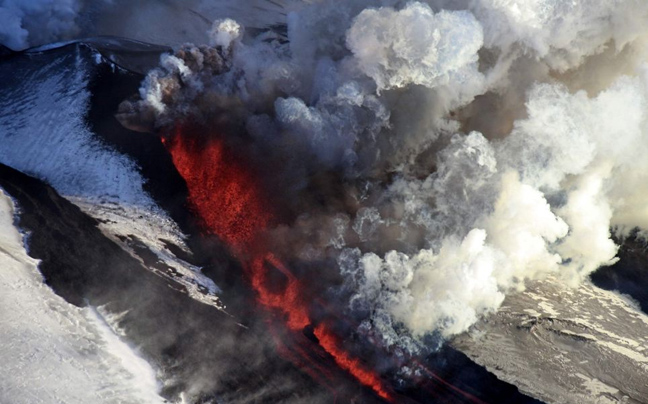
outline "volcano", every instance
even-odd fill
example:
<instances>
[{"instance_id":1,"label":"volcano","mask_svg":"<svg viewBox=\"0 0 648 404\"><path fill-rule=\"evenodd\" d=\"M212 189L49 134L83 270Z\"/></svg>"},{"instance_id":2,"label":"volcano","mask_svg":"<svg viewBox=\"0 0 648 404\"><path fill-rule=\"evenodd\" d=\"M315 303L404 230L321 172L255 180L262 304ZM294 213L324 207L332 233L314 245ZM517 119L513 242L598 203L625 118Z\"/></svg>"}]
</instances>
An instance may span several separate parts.
<instances>
[{"instance_id":1,"label":"volcano","mask_svg":"<svg viewBox=\"0 0 648 404\"><path fill-rule=\"evenodd\" d=\"M38 133L14 125L25 118L15 113L39 113L28 105L2 119L12 147L3 149L4 162L16 168L3 166L1 187L16 205L15 224L24 235L28 253L36 259L46 285L61 297L66 311L81 307L98 308L103 323L110 324L109 332L137 349L137 355L147 360L154 382L144 398L126 390L96 399L105 402L149 402L155 394L172 401L190 397L198 403L221 398L229 402L265 401L365 402L442 400L446 402L533 401L448 346L421 362L444 382L424 377L405 386L392 384L389 374L381 374L373 369L377 364L347 350L343 335L328 327L325 314L311 319L312 301L298 285L308 280L296 278L285 264L264 245L264 230L280 219L263 198L264 189L255 189L254 173L246 170L245 157L226 152L225 145L216 141L206 147L202 137L191 137L197 126L161 137L131 132L113 118L119 103L137 89L142 76L119 65L97 45L99 39L72 43L51 50L13 55L2 62L6 73L20 71L25 77L16 83L3 102L9 102L17 94L47 96L48 83L39 83L37 72L47 65L70 95L59 94L70 113L46 121L47 126L66 128L65 116L81 116L84 137L76 145L64 129L49 136L59 149L46 148L51 158L42 161L35 148L41 146ZM117 161L112 173L123 176L141 175L139 192L122 193L122 181L87 187L94 170L110 168L100 161ZM15 373L2 392L14 402L31 402L24 392L33 388L32 375ZM94 168L75 172L76 181L65 184L70 175L55 168L69 154L76 154L79 164ZM111 52L131 54L131 42L111 39ZM141 370L123 371L127 381ZM13 357L13 344L5 346L7 358ZM225 165L227 175L211 176L222 171ZM103 147L86 148L95 141ZM88 101L73 102L81 95ZM49 402L44 394L39 400Z\"/></svg>"},{"instance_id":2,"label":"volcano","mask_svg":"<svg viewBox=\"0 0 648 404\"><path fill-rule=\"evenodd\" d=\"M0 403L96 402L101 403L517 403L648 402L645 234L645 140L648 94L645 71L648 7L596 2L559 6L547 1L517 7L481 0L449 6L446 2L260 2L258 16L240 14L246 4L143 5L128 20L143 22L178 11L167 33L154 26L113 30L164 44L158 45L110 35L40 44L37 38L67 39L81 32L95 34L133 7L125 5L71 5L51 15L61 28L32 31L41 9L11 5L1 16L16 16L22 30L1 32L13 44L41 45L19 51L0 48L0 228L0 359ZM192 20L192 29L175 30ZM630 21L623 30L616 21Z\"/></svg>"}]
</instances>

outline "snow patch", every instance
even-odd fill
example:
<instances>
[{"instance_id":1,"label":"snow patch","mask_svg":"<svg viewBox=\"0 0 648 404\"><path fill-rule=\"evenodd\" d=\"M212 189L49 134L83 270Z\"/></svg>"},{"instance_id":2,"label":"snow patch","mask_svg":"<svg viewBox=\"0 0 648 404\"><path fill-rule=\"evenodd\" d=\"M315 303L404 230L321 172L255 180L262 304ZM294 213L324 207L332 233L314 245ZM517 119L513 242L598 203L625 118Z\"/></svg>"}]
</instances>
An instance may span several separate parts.
<instances>
[{"instance_id":1,"label":"snow patch","mask_svg":"<svg viewBox=\"0 0 648 404\"><path fill-rule=\"evenodd\" d=\"M9 197L0 189L0 341L0 359L3 364L0 368L0 402L20 404L79 403L129 404L166 402L159 394L159 388L155 379L155 371L103 323L92 308L79 308L67 303L46 285L37 267L38 262L27 255L20 233L13 225L15 208Z\"/></svg>"}]
</instances>

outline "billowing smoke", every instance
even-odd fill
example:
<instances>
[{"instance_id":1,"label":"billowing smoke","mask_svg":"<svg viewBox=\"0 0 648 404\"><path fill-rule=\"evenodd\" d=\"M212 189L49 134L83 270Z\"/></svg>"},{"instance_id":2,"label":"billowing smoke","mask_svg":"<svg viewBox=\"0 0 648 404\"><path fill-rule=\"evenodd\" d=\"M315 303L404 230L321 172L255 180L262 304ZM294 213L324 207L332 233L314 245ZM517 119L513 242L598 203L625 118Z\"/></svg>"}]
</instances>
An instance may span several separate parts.
<instances>
[{"instance_id":1,"label":"billowing smoke","mask_svg":"<svg viewBox=\"0 0 648 404\"><path fill-rule=\"evenodd\" d=\"M77 15L81 8L81 1L77 0L3 0L0 4L0 43L15 50L19 50L32 46L74 37L80 32L77 23Z\"/></svg>"},{"instance_id":2,"label":"billowing smoke","mask_svg":"<svg viewBox=\"0 0 648 404\"><path fill-rule=\"evenodd\" d=\"M483 77L477 70L477 51L483 46L483 29L471 12L463 11L434 13L429 6L419 3L410 3L398 12L394 8L365 9L355 19L347 33L346 42L348 47L354 55L360 70L375 81L378 91L391 88L401 88L411 84L418 84L431 88L447 85L453 90L460 91L465 86L476 87L483 81ZM467 91L470 96L474 95L476 89L472 88Z\"/></svg>"},{"instance_id":3,"label":"billowing smoke","mask_svg":"<svg viewBox=\"0 0 648 404\"><path fill-rule=\"evenodd\" d=\"M206 137L218 134L255 161L285 214L285 220L270 232L274 250L329 285L328 296L359 322L358 332L372 335L384 347L419 352L431 336L449 337L466 330L479 318L498 309L506 294L523 291L526 281L550 276L575 286L599 267L615 262L617 249L611 231L621 237L636 227L648 230L648 67L647 63L648 3L640 0L495 0L413 2L366 0L362 1L319 1L297 7L287 18L287 35L271 31L245 36L243 27L229 18L212 24L210 45L185 45L162 58L160 67L148 74L137 99L123 103L118 117L131 128L166 132L189 121L209 128Z\"/></svg>"}]
</instances>

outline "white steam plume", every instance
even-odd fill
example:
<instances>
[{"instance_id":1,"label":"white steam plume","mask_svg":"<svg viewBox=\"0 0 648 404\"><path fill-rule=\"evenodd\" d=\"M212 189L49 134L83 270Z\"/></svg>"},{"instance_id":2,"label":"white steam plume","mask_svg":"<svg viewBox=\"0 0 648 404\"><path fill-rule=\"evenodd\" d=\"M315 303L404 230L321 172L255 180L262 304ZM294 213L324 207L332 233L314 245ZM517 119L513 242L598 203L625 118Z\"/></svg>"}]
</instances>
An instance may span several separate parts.
<instances>
[{"instance_id":1,"label":"white steam plume","mask_svg":"<svg viewBox=\"0 0 648 404\"><path fill-rule=\"evenodd\" d=\"M508 52L515 48L541 58L553 69L564 70L576 67L582 63L584 57L600 52L612 41L618 51L641 35L644 28L648 4L640 0L587 0L573 1L551 0L476 0L471 8L484 27L486 46Z\"/></svg>"},{"instance_id":2,"label":"white steam plume","mask_svg":"<svg viewBox=\"0 0 648 404\"><path fill-rule=\"evenodd\" d=\"M38 45L63 39L69 39L78 34L77 15L81 8L81 2L77 0L1 0L0 5L0 43L14 50L21 50L30 46Z\"/></svg>"},{"instance_id":3,"label":"white steam plume","mask_svg":"<svg viewBox=\"0 0 648 404\"><path fill-rule=\"evenodd\" d=\"M212 47L185 46L172 55L163 56L161 67L149 74L142 87L139 100L123 103L121 118L127 125L158 129L186 116L221 123L223 113L249 132L261 156L270 156L286 166L280 176L290 178L288 205L299 219L276 230L283 248L303 260L336 259L346 282L337 294L348 299L347 309L363 320L360 330L382 338L384 345L415 351L424 347L429 335L448 337L464 331L480 317L498 309L505 295L525 289L525 281L552 275L573 286L599 267L615 262L617 249L610 231L623 235L637 226L648 230L648 120L645 112L648 105L648 3L634 0L532 0L494 0L413 2L368 0L355 2L319 1L299 8L288 16L288 41L271 31L246 39L232 20L214 23ZM332 190L322 186L325 203L308 204L313 173L334 172L343 185ZM472 129L494 119L482 132Z\"/></svg>"},{"instance_id":4,"label":"white steam plume","mask_svg":"<svg viewBox=\"0 0 648 404\"><path fill-rule=\"evenodd\" d=\"M347 33L347 46L353 53L361 71L374 80L379 90L403 87L409 84L419 84L432 88L451 83L453 90L465 85L479 86L483 78L477 70L477 51L482 47L483 41L482 27L471 13L466 11L449 12L443 11L436 14L427 5L420 3L410 3L404 9L397 11L391 8L369 9L363 10L355 19Z\"/></svg>"}]
</instances>

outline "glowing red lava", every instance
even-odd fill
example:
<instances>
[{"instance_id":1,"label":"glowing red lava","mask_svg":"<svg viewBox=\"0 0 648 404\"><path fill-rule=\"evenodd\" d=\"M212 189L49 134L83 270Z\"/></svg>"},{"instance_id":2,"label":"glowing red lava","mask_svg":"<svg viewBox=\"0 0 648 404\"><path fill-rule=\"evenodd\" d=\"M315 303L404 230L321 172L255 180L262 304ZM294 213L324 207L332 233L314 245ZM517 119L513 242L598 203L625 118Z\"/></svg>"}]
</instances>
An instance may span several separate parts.
<instances>
[{"instance_id":1,"label":"glowing red lava","mask_svg":"<svg viewBox=\"0 0 648 404\"><path fill-rule=\"evenodd\" d=\"M311 323L306 309L301 301L299 283L292 273L272 254L269 253L264 256L259 256L255 257L251 264L250 279L252 285L254 289L258 294L257 300L266 307L280 310L286 314L288 327L293 331L302 330ZM273 266L284 274L288 279L287 285L283 291L279 293L271 293L267 288L267 266L269 264Z\"/></svg>"},{"instance_id":2,"label":"glowing red lava","mask_svg":"<svg viewBox=\"0 0 648 404\"><path fill-rule=\"evenodd\" d=\"M390 394L382 388L382 384L375 373L366 369L358 359L349 357L351 356L341 348L337 338L328 328L321 324L315 328L314 333L318 339L320 344L328 353L332 355L338 366L352 374L361 384L372 387L379 396L387 400L391 400Z\"/></svg>"},{"instance_id":3,"label":"glowing red lava","mask_svg":"<svg viewBox=\"0 0 648 404\"><path fill-rule=\"evenodd\" d=\"M257 295L257 302L267 309L282 313L287 327L292 331L301 331L312 323L300 282L278 258L264 247L263 234L273 222L274 215L263 194L263 190L254 174L241 156L236 156L221 139L199 137L177 130L170 138L163 141L171 154L174 165L187 184L189 201L196 214L201 218L207 230L221 238L243 265L250 283ZM316 326L314 332L322 349L332 356L337 365L352 375L363 385L372 388L377 395L388 401L393 399L377 375L342 349L334 333L323 323ZM271 267L279 271L288 280L281 291L271 290L268 280Z\"/></svg>"},{"instance_id":4,"label":"glowing red lava","mask_svg":"<svg viewBox=\"0 0 648 404\"><path fill-rule=\"evenodd\" d=\"M271 220L271 216L266 209L256 181L248 170L227 150L222 142L202 139L194 136L185 136L178 130L175 135L164 142L171 155L176 168L187 184L190 202L208 230L219 236L233 251L237 255L249 252L260 232L267 228Z\"/></svg>"}]
</instances>

